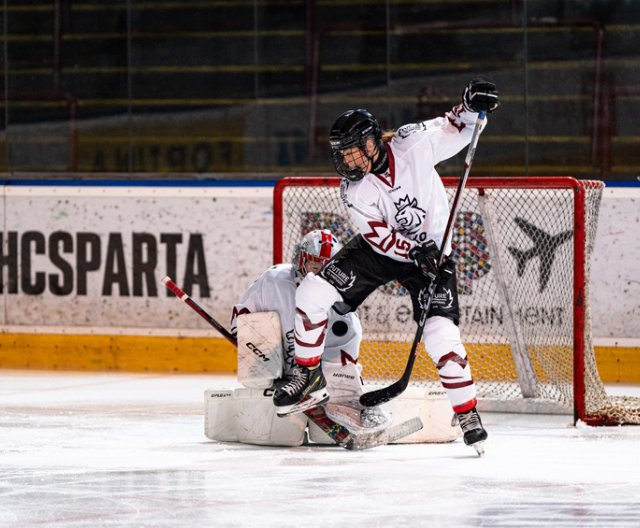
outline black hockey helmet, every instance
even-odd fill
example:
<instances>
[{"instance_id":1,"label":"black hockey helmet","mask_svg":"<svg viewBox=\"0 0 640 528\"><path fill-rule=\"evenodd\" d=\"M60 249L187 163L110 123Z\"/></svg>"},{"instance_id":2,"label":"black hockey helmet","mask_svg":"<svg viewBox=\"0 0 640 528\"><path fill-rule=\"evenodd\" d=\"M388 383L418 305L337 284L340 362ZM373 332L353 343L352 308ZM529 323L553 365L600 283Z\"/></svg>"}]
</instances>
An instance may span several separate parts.
<instances>
[{"instance_id":1,"label":"black hockey helmet","mask_svg":"<svg viewBox=\"0 0 640 528\"><path fill-rule=\"evenodd\" d=\"M337 173L352 181L360 181L365 175L360 168L350 168L344 159L341 151L346 148L359 147L367 158L372 159L366 152L366 142L369 137L373 138L379 151L385 150L381 140L382 130L376 118L366 109L347 110L337 118L330 131L330 141L332 160Z\"/></svg>"}]
</instances>

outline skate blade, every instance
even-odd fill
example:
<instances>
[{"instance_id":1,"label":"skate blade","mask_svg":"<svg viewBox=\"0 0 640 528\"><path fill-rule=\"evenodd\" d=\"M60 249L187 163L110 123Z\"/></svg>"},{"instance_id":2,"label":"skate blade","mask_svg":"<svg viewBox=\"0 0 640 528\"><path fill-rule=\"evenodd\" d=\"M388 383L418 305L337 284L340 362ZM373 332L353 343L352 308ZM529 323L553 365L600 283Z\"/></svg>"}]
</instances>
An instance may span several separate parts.
<instances>
[{"instance_id":1,"label":"skate blade","mask_svg":"<svg viewBox=\"0 0 640 528\"><path fill-rule=\"evenodd\" d=\"M473 447L476 451L479 457L482 457L485 453L483 445L481 445L485 442L478 442L474 444L473 443Z\"/></svg>"},{"instance_id":2,"label":"skate blade","mask_svg":"<svg viewBox=\"0 0 640 528\"><path fill-rule=\"evenodd\" d=\"M305 399L295 404L288 406L284 406L277 409L276 414L279 417L284 417L291 414L300 413L323 404L329 400L329 392L325 389L311 394Z\"/></svg>"}]
</instances>

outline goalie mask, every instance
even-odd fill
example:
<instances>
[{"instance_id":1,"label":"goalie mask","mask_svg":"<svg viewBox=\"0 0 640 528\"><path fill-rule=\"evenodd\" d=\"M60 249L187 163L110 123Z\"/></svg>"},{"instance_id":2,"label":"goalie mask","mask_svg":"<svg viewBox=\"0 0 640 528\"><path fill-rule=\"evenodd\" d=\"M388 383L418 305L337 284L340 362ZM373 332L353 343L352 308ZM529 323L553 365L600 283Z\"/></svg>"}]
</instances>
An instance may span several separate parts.
<instances>
[{"instance_id":1,"label":"goalie mask","mask_svg":"<svg viewBox=\"0 0 640 528\"><path fill-rule=\"evenodd\" d=\"M315 230L306 234L301 241L294 249L293 264L297 280L301 280L308 272L318 273L324 264L338 252L343 246L329 230Z\"/></svg>"},{"instance_id":2,"label":"goalie mask","mask_svg":"<svg viewBox=\"0 0 640 528\"><path fill-rule=\"evenodd\" d=\"M383 172L387 166L387 153L382 141L382 131L376 118L368 111L364 109L358 109L345 112L337 118L330 132L330 141L332 161L337 173L351 181L359 181L366 175L360 167L350 167L344 156L343 150L356 147L361 151L363 156L371 162L372 172L377 173ZM374 155L378 155L376 160L368 154L366 146L368 138L373 139L376 148Z\"/></svg>"}]
</instances>

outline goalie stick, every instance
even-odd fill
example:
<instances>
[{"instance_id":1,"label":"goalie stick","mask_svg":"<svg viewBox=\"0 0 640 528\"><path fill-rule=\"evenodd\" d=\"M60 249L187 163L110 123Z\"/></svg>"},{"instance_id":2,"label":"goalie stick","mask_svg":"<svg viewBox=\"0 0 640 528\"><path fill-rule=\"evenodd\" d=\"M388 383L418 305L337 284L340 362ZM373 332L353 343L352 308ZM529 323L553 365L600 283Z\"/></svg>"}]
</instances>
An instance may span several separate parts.
<instances>
[{"instance_id":1,"label":"goalie stick","mask_svg":"<svg viewBox=\"0 0 640 528\"><path fill-rule=\"evenodd\" d=\"M363 394L360 398L360 403L367 407L375 406L389 401L404 392L408 385L417 353L417 349L422 337L427 317L431 307L433 295L437 284L437 275L430 283L419 321L406 366L401 378L389 386ZM461 195L469 175L480 133L480 130L486 119L486 113L482 110L478 115L465 161L465 172L458 184L439 252L438 267L439 269L445 259L444 252L449 237L459 208Z\"/></svg>"},{"instance_id":2,"label":"goalie stick","mask_svg":"<svg viewBox=\"0 0 640 528\"><path fill-rule=\"evenodd\" d=\"M322 405L305 411L303 413L339 446L349 450L363 450L392 442L422 429L423 425L420 418L413 418L402 423L380 431L357 433L352 432L347 428L331 419L326 413ZM170 277L166 276L161 281L174 295L184 302L204 319L234 346L237 348L237 339L223 326L210 315L184 291L178 287Z\"/></svg>"}]
</instances>

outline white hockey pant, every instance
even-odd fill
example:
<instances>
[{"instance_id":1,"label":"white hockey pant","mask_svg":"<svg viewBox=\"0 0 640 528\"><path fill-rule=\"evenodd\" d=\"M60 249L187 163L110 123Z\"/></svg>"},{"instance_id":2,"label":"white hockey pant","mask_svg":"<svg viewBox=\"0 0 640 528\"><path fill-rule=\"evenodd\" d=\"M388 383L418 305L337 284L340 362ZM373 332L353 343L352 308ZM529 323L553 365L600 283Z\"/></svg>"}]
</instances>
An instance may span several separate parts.
<instances>
[{"instance_id":1,"label":"white hockey pant","mask_svg":"<svg viewBox=\"0 0 640 528\"><path fill-rule=\"evenodd\" d=\"M324 350L329 311L336 302L342 301L342 297L336 289L323 279L312 273L308 273L296 291L295 338L295 357L304 360L310 360L321 357Z\"/></svg>"},{"instance_id":2,"label":"white hockey pant","mask_svg":"<svg viewBox=\"0 0 640 528\"><path fill-rule=\"evenodd\" d=\"M440 377L442 386L446 391L454 410L458 412L463 412L475 406L476 390L468 363L465 349L462 343L458 327L450 320L444 317L434 316L427 319L424 330L423 339L427 352L434 361Z\"/></svg>"}]
</instances>

